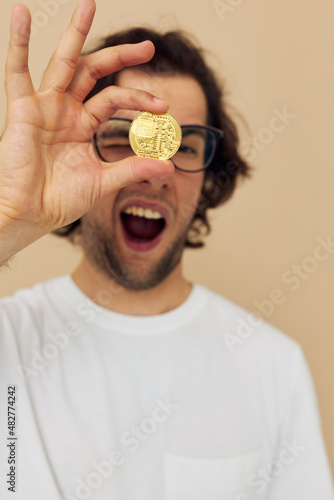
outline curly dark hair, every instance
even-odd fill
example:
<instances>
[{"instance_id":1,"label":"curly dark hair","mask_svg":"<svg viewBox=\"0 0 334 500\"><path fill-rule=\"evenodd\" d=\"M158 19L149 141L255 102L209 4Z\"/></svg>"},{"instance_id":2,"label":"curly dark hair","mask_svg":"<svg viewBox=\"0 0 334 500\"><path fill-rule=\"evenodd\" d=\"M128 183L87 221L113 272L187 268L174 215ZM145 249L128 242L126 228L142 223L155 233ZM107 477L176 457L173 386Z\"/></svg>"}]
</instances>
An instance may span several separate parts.
<instances>
[{"instance_id":1,"label":"curly dark hair","mask_svg":"<svg viewBox=\"0 0 334 500\"><path fill-rule=\"evenodd\" d=\"M211 229L207 214L207 209L216 207L224 203L231 198L240 177L249 177L251 168L238 153L239 138L237 128L234 122L227 112L222 85L212 69L206 63L204 57L204 50L185 32L178 30L170 31L163 34L152 29L144 28L129 28L102 39L98 46L86 53L91 53L104 48L124 44L141 42L147 40L152 41L155 47L155 54L149 62L135 67L144 70L150 74L167 75L187 75L193 77L200 85L206 97L208 112L208 125L221 129L224 134L218 146L216 154L212 162L205 172L201 195L188 232L185 246L194 248L205 246L200 237L210 233ZM73 242L77 241L76 237L80 235L80 219L64 227L56 230L54 234L68 238ZM98 79L94 87L85 100L87 100L108 86L116 85L118 72Z\"/></svg>"}]
</instances>

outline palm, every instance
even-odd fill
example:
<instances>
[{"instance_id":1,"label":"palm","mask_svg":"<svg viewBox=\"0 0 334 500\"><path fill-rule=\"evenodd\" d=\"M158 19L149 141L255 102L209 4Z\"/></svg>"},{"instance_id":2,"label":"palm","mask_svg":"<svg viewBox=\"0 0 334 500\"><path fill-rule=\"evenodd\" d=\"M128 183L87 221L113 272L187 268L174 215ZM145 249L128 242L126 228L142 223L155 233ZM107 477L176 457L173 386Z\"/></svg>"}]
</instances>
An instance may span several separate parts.
<instances>
[{"instance_id":1,"label":"palm","mask_svg":"<svg viewBox=\"0 0 334 500\"><path fill-rule=\"evenodd\" d=\"M64 95L59 103L59 96L46 94L35 98L28 97L20 101L17 111L12 112L11 121L2 144L7 149L7 160L11 167L2 181L1 199L6 201L6 205L26 220L33 222L38 218L49 219L51 216L58 225L67 224L87 211L98 198L100 189L99 185L101 165L94 152L91 141L93 130L93 124L83 106L70 96ZM75 198L75 208L68 212Z\"/></svg>"},{"instance_id":2,"label":"palm","mask_svg":"<svg viewBox=\"0 0 334 500\"><path fill-rule=\"evenodd\" d=\"M93 0L80 0L69 27L64 34L46 70L38 92L33 88L27 64L28 42L26 37L22 36L22 26L28 31L31 16L24 6L16 6L12 17L11 40L7 61L6 84L8 107L5 132L0 147L0 216L45 226L46 232L69 223L83 215L99 198L136 180L141 176L150 176L170 172L170 166L154 160L130 159L110 165L102 163L95 153L92 138L100 123L106 120L117 108L141 110L145 109L157 113L167 111L167 103L156 103L148 93L131 89L109 88L84 103L83 101L96 82L96 75L100 77L127 66L144 62L153 57L153 47L147 43L130 46L112 47L79 59L83 44L92 22L95 10Z\"/></svg>"}]
</instances>

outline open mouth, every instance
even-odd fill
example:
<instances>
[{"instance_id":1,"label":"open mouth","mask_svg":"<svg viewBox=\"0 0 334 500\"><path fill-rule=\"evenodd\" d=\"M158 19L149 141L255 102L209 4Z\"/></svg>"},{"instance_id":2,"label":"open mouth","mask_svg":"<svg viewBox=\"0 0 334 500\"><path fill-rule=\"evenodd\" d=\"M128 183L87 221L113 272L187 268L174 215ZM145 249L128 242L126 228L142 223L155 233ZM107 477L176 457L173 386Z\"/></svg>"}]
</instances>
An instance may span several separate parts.
<instances>
[{"instance_id":1,"label":"open mouth","mask_svg":"<svg viewBox=\"0 0 334 500\"><path fill-rule=\"evenodd\" d=\"M144 243L151 242L157 238L166 226L165 218L158 212L150 209L145 209L142 207L130 206L132 207L126 207L121 213L121 220L124 231L128 240L139 243Z\"/></svg>"}]
</instances>

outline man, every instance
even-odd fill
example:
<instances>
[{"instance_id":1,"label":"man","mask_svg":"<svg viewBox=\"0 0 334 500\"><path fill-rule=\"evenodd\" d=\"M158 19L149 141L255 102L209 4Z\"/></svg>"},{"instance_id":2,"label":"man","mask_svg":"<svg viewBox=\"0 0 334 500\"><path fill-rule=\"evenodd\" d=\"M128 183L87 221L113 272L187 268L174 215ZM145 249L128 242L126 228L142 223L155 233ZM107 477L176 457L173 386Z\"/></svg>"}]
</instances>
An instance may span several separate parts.
<instances>
[{"instance_id":1,"label":"man","mask_svg":"<svg viewBox=\"0 0 334 500\"><path fill-rule=\"evenodd\" d=\"M153 31L131 30L106 39L101 49L78 59L94 15L93 0L79 0L72 21L51 59L38 92L32 86L27 64L29 14L25 6L14 7L6 74L8 105L5 131L0 146L0 196L1 262L51 230L80 242L84 258L72 275L51 280L0 301L1 353L1 393L8 403L8 418L2 411L0 425L8 438L1 448L1 498L37 499L164 499L168 500L333 499L333 491L312 380L301 347L287 336L202 286L188 282L182 275L182 255L184 246L201 246L201 229L208 226L206 210L226 200L233 192L237 178L248 173L248 165L237 155L238 135L221 102L217 82L196 48L179 33L162 36ZM182 148L169 163L136 157L129 151L128 134L129 125L142 109L156 114L171 111L183 128ZM157 54L153 57L154 48L147 38L155 40Z\"/></svg>"}]
</instances>

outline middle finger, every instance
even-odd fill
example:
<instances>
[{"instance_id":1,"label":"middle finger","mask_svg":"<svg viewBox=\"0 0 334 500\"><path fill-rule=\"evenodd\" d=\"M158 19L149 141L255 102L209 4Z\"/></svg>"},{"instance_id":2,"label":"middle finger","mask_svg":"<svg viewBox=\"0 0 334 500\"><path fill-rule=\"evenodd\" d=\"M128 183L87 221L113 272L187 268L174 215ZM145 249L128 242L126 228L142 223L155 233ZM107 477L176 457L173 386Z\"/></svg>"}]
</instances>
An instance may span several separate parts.
<instances>
[{"instance_id":1,"label":"middle finger","mask_svg":"<svg viewBox=\"0 0 334 500\"><path fill-rule=\"evenodd\" d=\"M103 77L120 70L125 67L141 64L147 62L153 57L155 49L153 43L149 41L145 41L134 44L127 44L105 48L91 54L82 57L78 64L76 72L68 89L76 99L82 102L94 86L97 80Z\"/></svg>"}]
</instances>

